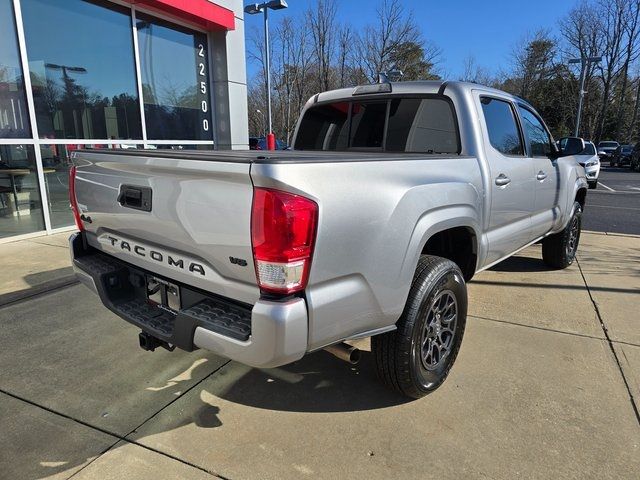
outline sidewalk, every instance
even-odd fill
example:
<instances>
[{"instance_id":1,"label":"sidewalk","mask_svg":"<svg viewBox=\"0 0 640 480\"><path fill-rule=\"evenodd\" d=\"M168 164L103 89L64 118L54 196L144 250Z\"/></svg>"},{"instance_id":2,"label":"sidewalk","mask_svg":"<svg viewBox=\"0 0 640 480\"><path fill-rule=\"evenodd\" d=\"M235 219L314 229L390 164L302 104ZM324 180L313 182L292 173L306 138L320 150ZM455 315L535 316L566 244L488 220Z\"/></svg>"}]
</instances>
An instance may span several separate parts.
<instances>
[{"instance_id":1,"label":"sidewalk","mask_svg":"<svg viewBox=\"0 0 640 480\"><path fill-rule=\"evenodd\" d=\"M384 389L376 381L367 341L362 342L363 360L356 366L346 365L325 352L316 352L289 366L266 370L253 369L206 352L144 352L137 347L137 329L109 313L83 285L73 285L0 307L0 412L0 447L0 465L6 478L107 479L134 478L236 479L341 478L539 478L576 479L589 478L636 479L640 466L640 426L637 414L640 387L640 238L583 233L577 264L563 271L549 271L541 262L539 244L479 275L469 284L470 308L464 342L450 376L440 390L419 401L407 401Z\"/></svg>"},{"instance_id":2,"label":"sidewalk","mask_svg":"<svg viewBox=\"0 0 640 480\"><path fill-rule=\"evenodd\" d=\"M0 306L52 289L76 283L70 262L68 239L72 232L67 232L58 234L13 242L0 245L0 290Z\"/></svg>"}]
</instances>

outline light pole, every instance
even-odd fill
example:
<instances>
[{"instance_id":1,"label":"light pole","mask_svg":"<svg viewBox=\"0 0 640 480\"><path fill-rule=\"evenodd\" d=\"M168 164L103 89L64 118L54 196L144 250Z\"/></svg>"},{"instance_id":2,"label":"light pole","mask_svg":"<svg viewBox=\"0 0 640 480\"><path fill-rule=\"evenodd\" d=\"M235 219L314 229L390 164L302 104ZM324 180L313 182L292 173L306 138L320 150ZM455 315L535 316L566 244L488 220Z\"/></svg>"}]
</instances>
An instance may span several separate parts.
<instances>
[{"instance_id":1,"label":"light pole","mask_svg":"<svg viewBox=\"0 0 640 480\"><path fill-rule=\"evenodd\" d=\"M573 59L570 59L568 63L571 64L581 64L580 86L579 95L579 99L575 131L575 137L579 137L579 132L584 94L586 93L584 90L584 85L586 77L586 72L588 68L591 63L599 63L602 59L601 55L596 57L585 57Z\"/></svg>"},{"instance_id":2,"label":"light pole","mask_svg":"<svg viewBox=\"0 0 640 480\"><path fill-rule=\"evenodd\" d=\"M266 139L266 119L264 114L260 109L256 109L256 111L255 112L262 115L262 128L263 136L264 134Z\"/></svg>"},{"instance_id":3,"label":"light pole","mask_svg":"<svg viewBox=\"0 0 640 480\"><path fill-rule=\"evenodd\" d=\"M269 132L266 136L268 150L275 150L275 136L272 130L271 92L270 67L269 30L268 32L268 9L277 10L288 8L288 6L285 0L273 0L259 4L256 3L245 6L244 13L251 15L264 12L264 27L265 45L266 83L267 103L268 117L268 128Z\"/></svg>"}]
</instances>

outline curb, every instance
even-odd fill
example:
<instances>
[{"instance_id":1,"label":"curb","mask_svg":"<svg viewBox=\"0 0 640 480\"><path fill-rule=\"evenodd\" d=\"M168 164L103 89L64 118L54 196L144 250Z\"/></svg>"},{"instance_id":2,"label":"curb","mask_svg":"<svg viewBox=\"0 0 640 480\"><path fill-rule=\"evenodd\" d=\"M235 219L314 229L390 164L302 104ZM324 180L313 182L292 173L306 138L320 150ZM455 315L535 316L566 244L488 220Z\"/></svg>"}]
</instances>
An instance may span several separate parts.
<instances>
[{"instance_id":1,"label":"curb","mask_svg":"<svg viewBox=\"0 0 640 480\"><path fill-rule=\"evenodd\" d=\"M65 287L77 284L79 282L74 274L69 274L58 278L50 280L29 288L0 295L0 307L6 306L23 300Z\"/></svg>"},{"instance_id":2,"label":"curb","mask_svg":"<svg viewBox=\"0 0 640 480\"><path fill-rule=\"evenodd\" d=\"M602 232L598 231L582 230L582 233L598 235L609 236L629 237L630 238L640 238L640 235L632 234L617 233L611 232Z\"/></svg>"}]
</instances>

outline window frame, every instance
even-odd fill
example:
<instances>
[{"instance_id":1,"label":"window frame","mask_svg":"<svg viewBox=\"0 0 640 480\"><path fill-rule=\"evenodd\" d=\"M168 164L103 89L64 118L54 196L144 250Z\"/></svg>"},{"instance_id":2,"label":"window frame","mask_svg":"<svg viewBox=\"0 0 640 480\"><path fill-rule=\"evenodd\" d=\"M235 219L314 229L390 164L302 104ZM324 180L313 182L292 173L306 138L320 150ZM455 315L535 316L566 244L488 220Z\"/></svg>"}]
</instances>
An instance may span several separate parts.
<instances>
[{"instance_id":1,"label":"window frame","mask_svg":"<svg viewBox=\"0 0 640 480\"><path fill-rule=\"evenodd\" d=\"M0 141L4 143L5 140L11 139L13 140L18 139L31 140L34 135L30 113L29 96L31 87L30 78L30 72L25 73L22 55L22 46L20 32L23 26L18 24L15 3L10 1L8 3L9 16L8 21L10 25L8 29L4 32L7 38L11 37L15 43L17 58L17 65L16 69L20 70L22 81L22 97L17 101L22 102L25 109L23 121L27 124L24 135L20 136L0 136ZM27 82L27 75L29 78Z\"/></svg>"},{"instance_id":2,"label":"window frame","mask_svg":"<svg viewBox=\"0 0 640 480\"><path fill-rule=\"evenodd\" d=\"M401 94L388 94L360 95L317 102L305 110L301 118L311 109L317 107L340 102L345 102L349 103L349 107L347 119L349 123L348 134L349 143L351 138L351 128L352 108L354 103L365 103L371 101L381 101L386 103L385 123L383 130L383 139L381 147L349 147L339 150L330 150L337 152L374 152L396 154L406 153L407 154L430 155L443 155L435 153L431 154L424 152L409 152L387 151L386 147L388 128L390 108L391 101L398 99L414 99L418 100L429 99L434 99L443 100L447 102L450 108L455 129L456 144L457 148L455 152L444 154L444 155L457 156L462 155L462 147L459 122L457 113L454 102L450 97L443 94L412 94L405 93ZM323 151L321 150L299 150L302 151ZM293 147L295 150L295 143Z\"/></svg>"},{"instance_id":3,"label":"window frame","mask_svg":"<svg viewBox=\"0 0 640 480\"><path fill-rule=\"evenodd\" d=\"M510 99L490 94L481 93L478 98L480 102L482 116L488 141L488 145L496 152L504 157L517 159L522 158L528 158L525 138L522 124L514 102ZM510 107L512 115L513 116L518 133L522 150L522 154L518 155L505 153L499 150L491 143L488 123L487 125L486 117L482 108L482 99L487 98L505 103Z\"/></svg>"},{"instance_id":4,"label":"window frame","mask_svg":"<svg viewBox=\"0 0 640 480\"><path fill-rule=\"evenodd\" d=\"M522 125L522 132L525 139L525 145L527 149L527 156L530 158L550 158L553 154L555 150L554 147L555 141L548 127L540 115L530 106L521 102L517 102L516 104L518 108L518 116ZM550 150L549 154L545 155L534 155L530 144L526 141L527 137L520 113L520 108L527 111L535 117L539 121L547 135L549 139L549 146Z\"/></svg>"}]
</instances>

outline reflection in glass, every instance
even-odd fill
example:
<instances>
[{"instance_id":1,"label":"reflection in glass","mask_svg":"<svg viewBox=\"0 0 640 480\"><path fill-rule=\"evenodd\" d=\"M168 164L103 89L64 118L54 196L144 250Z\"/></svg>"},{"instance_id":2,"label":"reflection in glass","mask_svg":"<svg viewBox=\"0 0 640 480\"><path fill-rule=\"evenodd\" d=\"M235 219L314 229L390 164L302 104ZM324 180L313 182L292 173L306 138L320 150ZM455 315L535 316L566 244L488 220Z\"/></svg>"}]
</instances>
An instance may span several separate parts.
<instances>
[{"instance_id":1,"label":"reflection in glass","mask_svg":"<svg viewBox=\"0 0 640 480\"><path fill-rule=\"evenodd\" d=\"M159 150L165 149L176 150L213 150L215 145L211 144L164 144L148 144L143 148L154 150L158 149Z\"/></svg>"},{"instance_id":2,"label":"reflection in glass","mask_svg":"<svg viewBox=\"0 0 640 480\"><path fill-rule=\"evenodd\" d=\"M519 106L520 113L526 137L529 143L531 151L531 155L535 157L547 157L551 152L551 140L545 128L539 119L531 112L527 109Z\"/></svg>"},{"instance_id":3,"label":"reflection in glass","mask_svg":"<svg viewBox=\"0 0 640 480\"><path fill-rule=\"evenodd\" d=\"M70 156L74 150L83 149L103 149L116 148L133 149L142 148L142 145L128 142L124 143L104 144L42 144L40 148L46 187L49 200L49 209L52 228L66 227L75 224L69 207L68 186L68 171L71 165Z\"/></svg>"},{"instance_id":4,"label":"reflection in glass","mask_svg":"<svg viewBox=\"0 0 640 480\"><path fill-rule=\"evenodd\" d=\"M37 177L34 147L30 145L0 145L0 238L29 233L44 230L44 225L38 181Z\"/></svg>"},{"instance_id":5,"label":"reflection in glass","mask_svg":"<svg viewBox=\"0 0 640 480\"><path fill-rule=\"evenodd\" d=\"M0 0L0 138L20 138L29 137L30 133L23 74L20 62L13 9L11 0Z\"/></svg>"},{"instance_id":6,"label":"reflection in glass","mask_svg":"<svg viewBox=\"0 0 640 480\"><path fill-rule=\"evenodd\" d=\"M173 25L139 13L137 17L137 26L147 138L154 140L212 140L211 111L209 92L208 71L206 47L206 35Z\"/></svg>"},{"instance_id":7,"label":"reflection in glass","mask_svg":"<svg viewBox=\"0 0 640 480\"><path fill-rule=\"evenodd\" d=\"M135 73L131 25L129 10L104 1L64 0L22 0L22 11L39 135L43 138L128 139L142 139L140 112Z\"/></svg>"}]
</instances>

